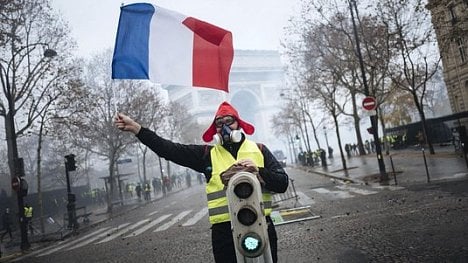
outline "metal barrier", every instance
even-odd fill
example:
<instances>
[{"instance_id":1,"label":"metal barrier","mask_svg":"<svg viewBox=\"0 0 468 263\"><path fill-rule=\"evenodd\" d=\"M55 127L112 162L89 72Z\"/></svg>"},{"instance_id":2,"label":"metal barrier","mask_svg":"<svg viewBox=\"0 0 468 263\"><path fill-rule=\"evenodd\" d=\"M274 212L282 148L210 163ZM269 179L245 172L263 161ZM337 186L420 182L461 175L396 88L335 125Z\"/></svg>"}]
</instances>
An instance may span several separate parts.
<instances>
[{"instance_id":1,"label":"metal barrier","mask_svg":"<svg viewBox=\"0 0 468 263\"><path fill-rule=\"evenodd\" d=\"M74 227L78 228L79 227L78 220L81 219L83 224L87 224L90 222L89 217L92 213L93 212L87 212L86 206L81 206L83 207L79 207L75 208L76 218L76 224L78 224ZM66 227L67 226L69 225L68 218L68 213L64 213L63 216L63 223Z\"/></svg>"},{"instance_id":2,"label":"metal barrier","mask_svg":"<svg viewBox=\"0 0 468 263\"><path fill-rule=\"evenodd\" d=\"M279 203L287 200L294 199L295 199L294 206L295 208L299 200L294 184L294 180L290 178L289 181L289 185L285 193L276 193L272 195L273 201L273 203ZM275 204L272 205L275 206Z\"/></svg>"}]
</instances>

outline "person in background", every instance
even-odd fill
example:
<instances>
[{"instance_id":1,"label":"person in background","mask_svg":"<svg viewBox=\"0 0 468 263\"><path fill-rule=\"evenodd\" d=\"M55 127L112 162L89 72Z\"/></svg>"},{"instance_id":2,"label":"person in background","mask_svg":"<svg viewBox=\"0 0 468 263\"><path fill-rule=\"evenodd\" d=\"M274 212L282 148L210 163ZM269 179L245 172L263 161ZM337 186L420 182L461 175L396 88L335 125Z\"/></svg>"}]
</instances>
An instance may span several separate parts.
<instances>
[{"instance_id":1,"label":"person in background","mask_svg":"<svg viewBox=\"0 0 468 263\"><path fill-rule=\"evenodd\" d=\"M118 129L133 133L144 144L161 157L204 174L206 179L206 190L208 201L209 219L211 224L213 253L216 262L237 262L234 243L231 228L230 218L227 207L227 199L224 189L230 178L221 178L224 172L233 166L242 166L251 171L255 171L264 188L270 192L283 193L287 190L289 180L288 176L281 165L265 145L256 143L246 138L245 134L250 135L254 133L254 126L241 119L236 109L226 102L222 102L219 106L214 118L208 129L204 133L202 137L205 142L215 141L214 145L203 144L197 145L176 143L163 138L154 132L144 127L126 115L118 113L115 118L115 124ZM268 224L268 232L273 262L277 262L277 236L275 228L270 217L271 209L271 194L265 194L264 199L266 220Z\"/></svg>"},{"instance_id":2,"label":"person in background","mask_svg":"<svg viewBox=\"0 0 468 263\"><path fill-rule=\"evenodd\" d=\"M146 201L150 201L151 199L151 187L149 183L150 182L145 182L144 187L144 198Z\"/></svg>"},{"instance_id":3,"label":"person in background","mask_svg":"<svg viewBox=\"0 0 468 263\"><path fill-rule=\"evenodd\" d=\"M142 188L140 183L138 183L135 190L136 190L137 196L139 201L140 199L141 201Z\"/></svg>"},{"instance_id":4,"label":"person in background","mask_svg":"<svg viewBox=\"0 0 468 263\"><path fill-rule=\"evenodd\" d=\"M330 146L328 146L328 158L331 158L329 159L333 158L333 148Z\"/></svg>"},{"instance_id":5,"label":"person in background","mask_svg":"<svg viewBox=\"0 0 468 263\"><path fill-rule=\"evenodd\" d=\"M31 233L31 235L34 235L34 230L32 224L33 212L33 208L27 203L25 203L24 206L24 215L25 223L27 227Z\"/></svg>"},{"instance_id":6,"label":"person in background","mask_svg":"<svg viewBox=\"0 0 468 263\"><path fill-rule=\"evenodd\" d=\"M2 242L5 235L8 234L10 239L10 243L13 239L12 234L12 228L13 220L10 213L10 209L8 208L6 208L4 214L3 213L2 218L3 228L4 232L0 238L0 243Z\"/></svg>"}]
</instances>

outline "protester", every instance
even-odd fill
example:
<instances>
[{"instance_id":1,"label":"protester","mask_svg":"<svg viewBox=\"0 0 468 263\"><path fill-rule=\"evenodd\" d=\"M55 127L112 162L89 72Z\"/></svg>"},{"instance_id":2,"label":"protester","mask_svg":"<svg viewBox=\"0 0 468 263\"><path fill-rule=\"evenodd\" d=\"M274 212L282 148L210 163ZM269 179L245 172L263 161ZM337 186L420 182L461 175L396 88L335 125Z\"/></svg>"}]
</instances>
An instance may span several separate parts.
<instances>
[{"instance_id":1,"label":"protester","mask_svg":"<svg viewBox=\"0 0 468 263\"><path fill-rule=\"evenodd\" d=\"M281 165L266 146L247 139L245 134L250 135L254 133L254 126L241 119L237 111L228 102L223 102L219 107L211 124L202 137L205 142L215 141L215 145L188 145L173 142L163 138L154 132L142 126L129 117L121 113L117 114L115 120L116 127L123 131L129 131L136 135L140 141L161 157L204 174L206 178L206 189L208 201L209 219L212 226L212 245L215 262L237 262L229 215L227 211L225 187L229 178L221 181L221 175L232 166L241 165L256 172L265 189L271 192L284 193L288 186L288 176ZM268 232L273 262L277 262L277 238L276 231L270 217L271 209L271 194L265 194L264 199L266 220L268 225Z\"/></svg>"},{"instance_id":2,"label":"protester","mask_svg":"<svg viewBox=\"0 0 468 263\"><path fill-rule=\"evenodd\" d=\"M32 235L34 235L34 229L32 225L33 211L33 207L27 203L25 204L24 205L24 215L25 223L31 234Z\"/></svg>"},{"instance_id":3,"label":"protester","mask_svg":"<svg viewBox=\"0 0 468 263\"><path fill-rule=\"evenodd\" d=\"M12 234L12 228L13 220L10 213L10 209L8 208L7 207L3 215L2 216L2 220L4 233L1 235L0 239L0 243L2 242L5 235L8 234L10 239L10 243L13 239Z\"/></svg>"},{"instance_id":4,"label":"protester","mask_svg":"<svg viewBox=\"0 0 468 263\"><path fill-rule=\"evenodd\" d=\"M142 192L143 189L142 188L140 183L138 183L135 189L135 190L137 194L138 200L141 200Z\"/></svg>"}]
</instances>

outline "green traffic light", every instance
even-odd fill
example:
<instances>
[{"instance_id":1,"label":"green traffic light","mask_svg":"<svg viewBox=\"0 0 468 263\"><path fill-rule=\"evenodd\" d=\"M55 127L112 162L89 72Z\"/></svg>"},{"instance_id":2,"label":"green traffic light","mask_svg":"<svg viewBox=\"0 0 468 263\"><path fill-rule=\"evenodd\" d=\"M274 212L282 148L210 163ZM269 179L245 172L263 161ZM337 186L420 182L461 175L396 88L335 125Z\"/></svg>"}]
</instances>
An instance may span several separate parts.
<instances>
[{"instance_id":1,"label":"green traffic light","mask_svg":"<svg viewBox=\"0 0 468 263\"><path fill-rule=\"evenodd\" d=\"M261 238L257 233L251 232L243 236L241 240L241 246L243 250L245 256L250 257L258 257L263 251L263 242Z\"/></svg>"},{"instance_id":2,"label":"green traffic light","mask_svg":"<svg viewBox=\"0 0 468 263\"><path fill-rule=\"evenodd\" d=\"M250 251L255 251L259 248L260 244L260 241L257 239L253 237L247 237L244 241L244 245L245 249L249 250Z\"/></svg>"}]
</instances>

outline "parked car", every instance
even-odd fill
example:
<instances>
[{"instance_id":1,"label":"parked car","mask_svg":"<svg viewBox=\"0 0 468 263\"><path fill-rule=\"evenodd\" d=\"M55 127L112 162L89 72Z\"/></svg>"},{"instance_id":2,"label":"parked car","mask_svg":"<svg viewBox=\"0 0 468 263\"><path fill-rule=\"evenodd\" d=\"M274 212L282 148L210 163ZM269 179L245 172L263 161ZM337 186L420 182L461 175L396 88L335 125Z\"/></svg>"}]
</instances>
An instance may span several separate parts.
<instances>
[{"instance_id":1,"label":"parked car","mask_svg":"<svg viewBox=\"0 0 468 263\"><path fill-rule=\"evenodd\" d=\"M281 163L282 167L286 167L287 165L286 161L287 157L284 154L282 150L275 150L273 153L273 154L277 160Z\"/></svg>"}]
</instances>

